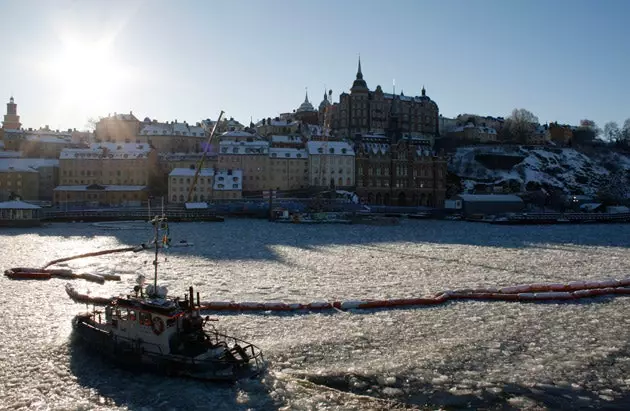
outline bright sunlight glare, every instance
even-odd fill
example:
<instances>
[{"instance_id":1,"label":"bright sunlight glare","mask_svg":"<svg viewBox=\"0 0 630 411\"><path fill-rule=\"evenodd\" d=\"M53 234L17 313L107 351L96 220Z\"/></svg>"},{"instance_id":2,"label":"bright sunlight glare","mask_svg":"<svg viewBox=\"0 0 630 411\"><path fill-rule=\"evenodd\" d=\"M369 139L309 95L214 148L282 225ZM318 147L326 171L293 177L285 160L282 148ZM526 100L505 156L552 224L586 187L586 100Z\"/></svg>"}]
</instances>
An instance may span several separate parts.
<instances>
[{"instance_id":1,"label":"bright sunlight glare","mask_svg":"<svg viewBox=\"0 0 630 411\"><path fill-rule=\"evenodd\" d=\"M116 62L111 49L111 43L106 40L95 42L84 42L77 36L63 36L62 41L62 49L44 66L45 70L60 91L62 104L75 105L96 100L100 103L105 103L121 88L121 84L125 79L125 72L120 65Z\"/></svg>"}]
</instances>

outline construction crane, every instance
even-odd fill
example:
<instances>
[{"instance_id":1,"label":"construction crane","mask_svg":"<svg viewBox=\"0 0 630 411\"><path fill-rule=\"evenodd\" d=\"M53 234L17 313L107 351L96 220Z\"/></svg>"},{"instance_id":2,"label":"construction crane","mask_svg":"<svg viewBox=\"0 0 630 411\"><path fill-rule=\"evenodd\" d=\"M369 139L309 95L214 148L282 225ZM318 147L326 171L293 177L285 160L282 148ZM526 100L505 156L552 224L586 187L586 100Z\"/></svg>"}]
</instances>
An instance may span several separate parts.
<instances>
[{"instance_id":1,"label":"construction crane","mask_svg":"<svg viewBox=\"0 0 630 411\"><path fill-rule=\"evenodd\" d=\"M221 111L217 120L213 127L208 139L206 147L203 152L201 159L200 159L196 168L192 183L189 190L186 203L192 202L191 201L193 194L199 174L203 166L206 156L206 154L210 148L214 135L225 111Z\"/></svg>"},{"instance_id":2,"label":"construction crane","mask_svg":"<svg viewBox=\"0 0 630 411\"><path fill-rule=\"evenodd\" d=\"M328 164L328 140L330 129L331 116L330 111L332 106L330 103L326 108L324 114L324 118L322 130L322 154L320 157L320 177L321 184L325 187L333 188L327 178L326 171ZM332 94L332 90L329 90L329 100L331 100Z\"/></svg>"}]
</instances>

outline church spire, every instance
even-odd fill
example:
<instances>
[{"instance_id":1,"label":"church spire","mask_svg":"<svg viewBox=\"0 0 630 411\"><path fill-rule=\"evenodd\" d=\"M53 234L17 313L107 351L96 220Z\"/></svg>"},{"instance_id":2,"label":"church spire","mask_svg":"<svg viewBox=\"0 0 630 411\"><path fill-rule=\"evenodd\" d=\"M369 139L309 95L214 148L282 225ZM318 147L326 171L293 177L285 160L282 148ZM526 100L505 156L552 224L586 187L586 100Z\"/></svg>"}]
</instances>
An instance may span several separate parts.
<instances>
[{"instance_id":1,"label":"church spire","mask_svg":"<svg viewBox=\"0 0 630 411\"><path fill-rule=\"evenodd\" d=\"M306 89L305 99L304 103L309 103L310 105L310 103L308 99L308 89L306 86L305 91Z\"/></svg>"},{"instance_id":2,"label":"church spire","mask_svg":"<svg viewBox=\"0 0 630 411\"><path fill-rule=\"evenodd\" d=\"M363 77L361 67L361 63L360 56L359 54L358 63L358 69L356 77L356 79L360 80L364 78Z\"/></svg>"}]
</instances>

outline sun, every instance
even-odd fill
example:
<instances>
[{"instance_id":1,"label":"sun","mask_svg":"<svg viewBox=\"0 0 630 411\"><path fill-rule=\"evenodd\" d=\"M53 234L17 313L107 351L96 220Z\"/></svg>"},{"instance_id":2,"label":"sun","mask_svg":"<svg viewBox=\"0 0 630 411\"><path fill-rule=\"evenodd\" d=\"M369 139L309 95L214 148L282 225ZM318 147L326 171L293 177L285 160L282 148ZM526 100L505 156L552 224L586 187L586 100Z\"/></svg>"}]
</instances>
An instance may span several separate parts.
<instances>
[{"instance_id":1,"label":"sun","mask_svg":"<svg viewBox=\"0 0 630 411\"><path fill-rule=\"evenodd\" d=\"M53 59L46 64L46 71L60 93L62 103L74 105L81 104L87 101L97 100L101 102L107 101L120 88L125 76L125 72L117 62L114 55L111 42L104 40L93 42L83 41L79 38L66 36L61 41L62 47Z\"/></svg>"}]
</instances>

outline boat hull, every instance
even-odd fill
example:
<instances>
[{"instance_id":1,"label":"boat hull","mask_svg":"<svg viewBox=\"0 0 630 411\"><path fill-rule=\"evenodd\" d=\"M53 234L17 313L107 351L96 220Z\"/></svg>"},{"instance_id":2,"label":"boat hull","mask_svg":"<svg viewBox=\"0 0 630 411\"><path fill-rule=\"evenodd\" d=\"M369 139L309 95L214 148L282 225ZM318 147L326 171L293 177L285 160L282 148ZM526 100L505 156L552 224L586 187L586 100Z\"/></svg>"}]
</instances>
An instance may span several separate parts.
<instances>
[{"instance_id":1,"label":"boat hull","mask_svg":"<svg viewBox=\"0 0 630 411\"><path fill-rule=\"evenodd\" d=\"M209 381L233 381L244 378L253 377L261 373L264 367L258 367L259 363L243 365L237 362L223 359L198 360L193 357L178 355L162 354L158 352L147 351L143 345L142 341L116 338L112 332L104 330L91 323L88 316L78 315L73 321L73 331L79 342L92 351L96 352L120 366L127 368L138 369L174 376L185 377Z\"/></svg>"}]
</instances>

